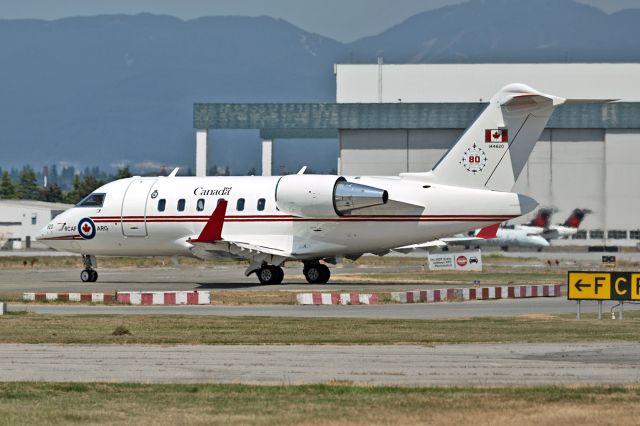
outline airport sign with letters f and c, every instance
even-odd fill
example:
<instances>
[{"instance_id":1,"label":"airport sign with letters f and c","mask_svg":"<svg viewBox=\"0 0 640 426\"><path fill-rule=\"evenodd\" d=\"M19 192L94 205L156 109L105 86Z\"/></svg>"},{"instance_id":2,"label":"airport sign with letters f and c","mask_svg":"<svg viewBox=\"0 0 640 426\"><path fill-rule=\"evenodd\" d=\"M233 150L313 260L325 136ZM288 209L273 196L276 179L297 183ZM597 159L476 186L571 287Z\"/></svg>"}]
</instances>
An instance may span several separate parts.
<instances>
[{"instance_id":1,"label":"airport sign with letters f and c","mask_svg":"<svg viewBox=\"0 0 640 426\"><path fill-rule=\"evenodd\" d=\"M568 273L568 299L573 300L610 300L633 301L640 301L640 272L576 272L572 271Z\"/></svg>"}]
</instances>

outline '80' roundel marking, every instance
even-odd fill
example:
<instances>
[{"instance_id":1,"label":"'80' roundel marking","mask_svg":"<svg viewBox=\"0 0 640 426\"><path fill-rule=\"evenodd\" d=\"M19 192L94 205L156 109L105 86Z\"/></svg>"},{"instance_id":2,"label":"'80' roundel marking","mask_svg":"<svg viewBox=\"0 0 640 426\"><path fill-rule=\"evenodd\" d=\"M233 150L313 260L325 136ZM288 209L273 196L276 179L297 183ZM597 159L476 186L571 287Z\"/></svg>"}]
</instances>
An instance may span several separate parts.
<instances>
[{"instance_id":1,"label":"'80' roundel marking","mask_svg":"<svg viewBox=\"0 0 640 426\"><path fill-rule=\"evenodd\" d=\"M96 233L96 227L93 221L89 218L84 218L79 221L78 226L78 231L81 237L85 239L91 239L95 237Z\"/></svg>"}]
</instances>

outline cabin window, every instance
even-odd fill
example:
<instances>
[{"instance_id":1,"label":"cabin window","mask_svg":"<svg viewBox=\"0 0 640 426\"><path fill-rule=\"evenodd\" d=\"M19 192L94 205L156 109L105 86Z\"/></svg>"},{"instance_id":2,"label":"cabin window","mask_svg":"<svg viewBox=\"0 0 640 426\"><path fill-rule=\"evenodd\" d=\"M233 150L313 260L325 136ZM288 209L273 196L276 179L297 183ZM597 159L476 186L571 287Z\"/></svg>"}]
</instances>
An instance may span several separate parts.
<instances>
[{"instance_id":1,"label":"cabin window","mask_svg":"<svg viewBox=\"0 0 640 426\"><path fill-rule=\"evenodd\" d=\"M220 204L220 203L226 199L223 198L221 198L217 200L217 202L216 206Z\"/></svg>"},{"instance_id":2,"label":"cabin window","mask_svg":"<svg viewBox=\"0 0 640 426\"><path fill-rule=\"evenodd\" d=\"M158 201L158 205L157 207L158 211L162 212L165 211L166 205L166 199L161 199L159 200Z\"/></svg>"},{"instance_id":3,"label":"cabin window","mask_svg":"<svg viewBox=\"0 0 640 426\"><path fill-rule=\"evenodd\" d=\"M241 198L237 200L236 209L238 211L242 211L244 210L245 200L244 198Z\"/></svg>"},{"instance_id":4,"label":"cabin window","mask_svg":"<svg viewBox=\"0 0 640 426\"><path fill-rule=\"evenodd\" d=\"M107 194L101 193L92 193L87 196L78 203L75 207L102 207L104 202L105 196Z\"/></svg>"},{"instance_id":5,"label":"cabin window","mask_svg":"<svg viewBox=\"0 0 640 426\"><path fill-rule=\"evenodd\" d=\"M180 211L184 211L185 207L185 199L179 199L177 205L177 210Z\"/></svg>"},{"instance_id":6,"label":"cabin window","mask_svg":"<svg viewBox=\"0 0 640 426\"><path fill-rule=\"evenodd\" d=\"M198 199L196 207L197 211L203 211L205 206L205 200L203 199Z\"/></svg>"},{"instance_id":7,"label":"cabin window","mask_svg":"<svg viewBox=\"0 0 640 426\"><path fill-rule=\"evenodd\" d=\"M264 198L260 198L257 203L257 210L260 211L264 211L266 203L266 201Z\"/></svg>"}]
</instances>

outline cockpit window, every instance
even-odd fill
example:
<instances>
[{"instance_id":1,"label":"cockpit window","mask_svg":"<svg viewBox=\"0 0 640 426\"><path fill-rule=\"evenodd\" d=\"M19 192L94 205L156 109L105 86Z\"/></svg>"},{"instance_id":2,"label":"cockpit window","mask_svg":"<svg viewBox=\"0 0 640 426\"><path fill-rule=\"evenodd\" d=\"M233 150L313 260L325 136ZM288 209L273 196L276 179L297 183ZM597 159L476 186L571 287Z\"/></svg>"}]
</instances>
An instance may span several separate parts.
<instances>
[{"instance_id":1,"label":"cockpit window","mask_svg":"<svg viewBox=\"0 0 640 426\"><path fill-rule=\"evenodd\" d=\"M87 196L81 201L75 207L102 207L106 196L106 194L102 193L92 193Z\"/></svg>"}]
</instances>

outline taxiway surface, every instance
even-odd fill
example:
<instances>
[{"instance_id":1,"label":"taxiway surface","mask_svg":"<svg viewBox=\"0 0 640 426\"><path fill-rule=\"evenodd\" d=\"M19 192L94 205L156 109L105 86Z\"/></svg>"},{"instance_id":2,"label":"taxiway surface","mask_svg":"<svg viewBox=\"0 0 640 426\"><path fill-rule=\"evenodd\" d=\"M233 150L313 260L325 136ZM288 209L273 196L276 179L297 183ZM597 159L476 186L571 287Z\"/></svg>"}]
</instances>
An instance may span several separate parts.
<instances>
[{"instance_id":1,"label":"taxiway surface","mask_svg":"<svg viewBox=\"0 0 640 426\"><path fill-rule=\"evenodd\" d=\"M244 266L214 266L210 267L103 268L98 269L100 279L94 283L82 283L79 278L80 270L70 269L29 268L19 269L3 269L0 274L0 292L103 292L126 291L207 290L237 290L273 291L284 290L307 291L361 289L374 290L392 289L397 291L449 287L453 285L445 285L408 283L354 282L335 282L313 285L307 283L298 267L285 267L285 282L279 285L260 285L255 275L244 277ZM415 265L381 266L369 266L332 268L332 276L374 273L420 272L423 268ZM455 288L474 285L473 280L483 276L468 276L468 284L455 284Z\"/></svg>"},{"instance_id":2,"label":"taxiway surface","mask_svg":"<svg viewBox=\"0 0 640 426\"><path fill-rule=\"evenodd\" d=\"M0 344L0 381L26 381L180 383L296 384L341 381L381 385L507 385L566 384L640 384L640 343L582 343L578 344L538 343L534 344L469 344L426 346L392 345L343 346L323 345L201 345L158 346L154 345L48 345Z\"/></svg>"}]
</instances>

